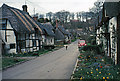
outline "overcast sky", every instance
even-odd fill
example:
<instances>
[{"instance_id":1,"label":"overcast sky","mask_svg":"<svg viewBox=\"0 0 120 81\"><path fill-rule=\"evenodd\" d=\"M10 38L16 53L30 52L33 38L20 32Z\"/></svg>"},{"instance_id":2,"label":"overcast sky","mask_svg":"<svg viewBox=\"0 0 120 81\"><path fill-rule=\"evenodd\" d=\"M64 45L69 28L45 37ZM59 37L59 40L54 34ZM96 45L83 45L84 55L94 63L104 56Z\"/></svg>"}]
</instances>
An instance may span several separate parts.
<instances>
[{"instance_id":1,"label":"overcast sky","mask_svg":"<svg viewBox=\"0 0 120 81\"><path fill-rule=\"evenodd\" d=\"M66 10L72 12L73 12L88 11L89 9L90 8L94 6L94 3L96 0L0 0L0 6L4 3L5 3L10 6L20 9L22 9L22 5L26 3L24 2L26 1L27 6L28 4L28 11L30 14L34 14L34 9L35 7L35 12L38 13L45 13L50 11L52 12L56 12L62 10Z\"/></svg>"}]
</instances>

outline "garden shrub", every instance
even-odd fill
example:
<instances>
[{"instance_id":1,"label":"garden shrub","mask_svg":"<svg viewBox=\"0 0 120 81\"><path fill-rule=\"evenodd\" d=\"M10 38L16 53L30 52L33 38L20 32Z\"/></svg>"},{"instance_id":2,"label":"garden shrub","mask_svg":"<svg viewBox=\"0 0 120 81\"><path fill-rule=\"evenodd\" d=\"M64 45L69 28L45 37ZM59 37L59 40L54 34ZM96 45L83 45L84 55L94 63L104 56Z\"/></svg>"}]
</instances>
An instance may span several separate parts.
<instances>
[{"instance_id":1,"label":"garden shrub","mask_svg":"<svg viewBox=\"0 0 120 81\"><path fill-rule=\"evenodd\" d=\"M92 45L96 45L96 37L94 36L90 36L90 38L89 36L87 40L89 41L86 41Z\"/></svg>"},{"instance_id":2,"label":"garden shrub","mask_svg":"<svg viewBox=\"0 0 120 81\"><path fill-rule=\"evenodd\" d=\"M96 45L89 45L82 47L78 50L89 51L93 51L94 53L101 54L102 52L102 48L101 50L100 46Z\"/></svg>"}]
</instances>

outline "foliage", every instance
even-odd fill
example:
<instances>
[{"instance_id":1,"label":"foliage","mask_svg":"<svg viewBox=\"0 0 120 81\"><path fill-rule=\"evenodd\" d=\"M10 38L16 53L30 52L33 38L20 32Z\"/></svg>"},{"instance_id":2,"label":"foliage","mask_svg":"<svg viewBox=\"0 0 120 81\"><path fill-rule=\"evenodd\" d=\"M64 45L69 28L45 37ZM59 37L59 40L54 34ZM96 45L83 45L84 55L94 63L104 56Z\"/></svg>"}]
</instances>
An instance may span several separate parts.
<instances>
[{"instance_id":1,"label":"foliage","mask_svg":"<svg viewBox=\"0 0 120 81\"><path fill-rule=\"evenodd\" d=\"M40 18L39 17L38 22L42 23L49 22L49 20L47 18L43 19L45 18Z\"/></svg>"},{"instance_id":2,"label":"foliage","mask_svg":"<svg viewBox=\"0 0 120 81\"><path fill-rule=\"evenodd\" d=\"M76 39L72 39L71 42L77 41L76 40Z\"/></svg>"},{"instance_id":3,"label":"foliage","mask_svg":"<svg viewBox=\"0 0 120 81\"><path fill-rule=\"evenodd\" d=\"M103 5L103 1L105 0L97 0L94 4L94 5L90 10L91 12L98 13L100 11L101 11Z\"/></svg>"},{"instance_id":4,"label":"foliage","mask_svg":"<svg viewBox=\"0 0 120 81\"><path fill-rule=\"evenodd\" d=\"M48 12L47 14L46 12L46 16L49 18L50 22L51 22L51 21L53 14L52 12Z\"/></svg>"},{"instance_id":5,"label":"foliage","mask_svg":"<svg viewBox=\"0 0 120 81\"><path fill-rule=\"evenodd\" d=\"M113 80L117 81L120 80L120 70L119 66L113 65L110 60L112 60L112 59L105 56L98 55L93 53L93 51L84 51L84 53L80 53L82 54L78 57L78 61L76 69L74 75L73 73L73 78L75 78L71 81L83 80L81 81L99 81L97 80L101 81L105 81L105 80L109 81Z\"/></svg>"},{"instance_id":6,"label":"foliage","mask_svg":"<svg viewBox=\"0 0 120 81\"><path fill-rule=\"evenodd\" d=\"M79 50L88 51L92 51L97 54L101 54L102 52L101 47L97 45L89 45L79 48Z\"/></svg>"},{"instance_id":7,"label":"foliage","mask_svg":"<svg viewBox=\"0 0 120 81\"><path fill-rule=\"evenodd\" d=\"M25 59L21 59L10 57L8 58L2 58L2 68L12 65L13 65L19 62L24 61L25 61Z\"/></svg>"},{"instance_id":8,"label":"foliage","mask_svg":"<svg viewBox=\"0 0 120 81\"><path fill-rule=\"evenodd\" d=\"M89 38L88 36L87 42L88 42L92 45L96 45L96 37L94 36L90 36Z\"/></svg>"},{"instance_id":9,"label":"foliage","mask_svg":"<svg viewBox=\"0 0 120 81\"><path fill-rule=\"evenodd\" d=\"M39 56L42 54L46 53L50 51L52 51L52 49L50 50L51 49L48 50L42 49L38 51L31 52L25 53L27 52L16 54L13 53L9 54L4 54L3 57L26 57Z\"/></svg>"}]
</instances>

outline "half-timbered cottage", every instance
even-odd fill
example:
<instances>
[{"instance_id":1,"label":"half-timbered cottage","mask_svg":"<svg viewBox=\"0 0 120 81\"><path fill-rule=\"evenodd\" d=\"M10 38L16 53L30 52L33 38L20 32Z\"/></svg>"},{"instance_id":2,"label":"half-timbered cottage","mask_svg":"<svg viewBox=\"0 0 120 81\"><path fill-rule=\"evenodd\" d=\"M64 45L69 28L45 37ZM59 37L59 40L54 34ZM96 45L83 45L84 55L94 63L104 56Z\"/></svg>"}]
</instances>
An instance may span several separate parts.
<instances>
[{"instance_id":1,"label":"half-timbered cottage","mask_svg":"<svg viewBox=\"0 0 120 81\"><path fill-rule=\"evenodd\" d=\"M58 29L63 33L64 37L64 43L70 43L71 41L70 33L68 31L67 32L63 26L58 26Z\"/></svg>"},{"instance_id":2,"label":"half-timbered cottage","mask_svg":"<svg viewBox=\"0 0 120 81\"><path fill-rule=\"evenodd\" d=\"M49 23L42 23L43 27L42 25L42 29L44 30L43 38L44 36L43 40L44 38L43 43L44 48L53 48L54 46L54 40L55 42L54 38L55 36L54 31L54 27Z\"/></svg>"},{"instance_id":3,"label":"half-timbered cottage","mask_svg":"<svg viewBox=\"0 0 120 81\"><path fill-rule=\"evenodd\" d=\"M12 53L25 52L36 51L40 49L41 48L42 40L41 36L43 33L43 32L40 27L37 23L29 14L27 11L27 5L23 5L23 11L20 10L9 6L5 4L3 4L0 10L1 10L2 14L0 14L2 18L1 18L0 22L2 25L2 27L0 29L1 35L2 33L3 42L5 43L4 46L6 50L4 50L8 53Z\"/></svg>"},{"instance_id":4,"label":"half-timbered cottage","mask_svg":"<svg viewBox=\"0 0 120 81\"><path fill-rule=\"evenodd\" d=\"M65 40L64 34L57 28L59 27L55 27L54 29L55 37L55 44L63 44L64 42L64 38Z\"/></svg>"},{"instance_id":5,"label":"half-timbered cottage","mask_svg":"<svg viewBox=\"0 0 120 81\"><path fill-rule=\"evenodd\" d=\"M105 11L106 13L104 14L110 18L109 20L109 24L108 27L109 27L108 31L110 35L110 51L111 49L110 53L112 54L109 54L111 58L112 58L115 63L116 64L120 63L120 36L119 38L120 32L120 2L105 2L104 6L105 4Z\"/></svg>"},{"instance_id":6,"label":"half-timbered cottage","mask_svg":"<svg viewBox=\"0 0 120 81\"><path fill-rule=\"evenodd\" d=\"M97 30L97 38L96 36L97 40L96 38L98 44L102 43L104 47L103 46L106 55L112 58L114 63L116 64L120 63L120 36L119 38L120 32L120 2L105 2L103 6L102 17L102 18L101 22L97 23L99 24ZM98 19L99 21L99 18Z\"/></svg>"}]
</instances>

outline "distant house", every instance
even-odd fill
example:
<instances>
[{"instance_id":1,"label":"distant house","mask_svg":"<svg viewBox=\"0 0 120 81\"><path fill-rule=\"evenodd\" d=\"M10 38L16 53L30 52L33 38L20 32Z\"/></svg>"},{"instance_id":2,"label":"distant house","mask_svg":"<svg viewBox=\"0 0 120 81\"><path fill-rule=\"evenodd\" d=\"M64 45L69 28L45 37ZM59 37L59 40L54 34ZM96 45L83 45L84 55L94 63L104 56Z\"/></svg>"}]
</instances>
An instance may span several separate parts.
<instances>
[{"instance_id":1,"label":"distant house","mask_svg":"<svg viewBox=\"0 0 120 81\"><path fill-rule=\"evenodd\" d=\"M59 25L60 26L58 26L54 28L55 38L55 43L71 43L71 34L67 31L66 31L64 27Z\"/></svg>"},{"instance_id":2,"label":"distant house","mask_svg":"<svg viewBox=\"0 0 120 81\"><path fill-rule=\"evenodd\" d=\"M70 43L71 41L71 37L69 32L65 30L66 29L62 26L58 26L58 29L63 33L64 37L64 43Z\"/></svg>"},{"instance_id":3,"label":"distant house","mask_svg":"<svg viewBox=\"0 0 120 81\"><path fill-rule=\"evenodd\" d=\"M97 44L103 44L103 48L105 52L106 55L112 58L112 59L115 64L119 64L120 62L120 36L119 38L120 32L120 2L105 2L103 6L103 8L101 12L99 13L98 22L96 30L97 36L96 35L96 40Z\"/></svg>"},{"instance_id":4,"label":"distant house","mask_svg":"<svg viewBox=\"0 0 120 81\"><path fill-rule=\"evenodd\" d=\"M64 34L57 28L56 27L54 31L55 35L55 44L63 44L64 42L64 38L65 40Z\"/></svg>"},{"instance_id":5,"label":"distant house","mask_svg":"<svg viewBox=\"0 0 120 81\"><path fill-rule=\"evenodd\" d=\"M42 28L44 31L44 35L43 33L44 37L43 44L45 48L49 48L54 47L54 43L55 39L54 41L55 36L54 31L54 27L49 23L42 23L43 27Z\"/></svg>"},{"instance_id":6,"label":"distant house","mask_svg":"<svg viewBox=\"0 0 120 81\"><path fill-rule=\"evenodd\" d=\"M42 38L41 36L43 33L42 29L40 27L37 23L29 14L27 11L27 5L23 5L23 11L20 10L9 6L5 4L4 3L0 9L0 12L1 10L2 14L0 14L0 17L3 17L1 18L0 19L0 23L2 26L0 29L0 30L4 44L3 47L5 47L5 52L8 53L14 53L25 52L36 51L40 49L41 49L42 42Z\"/></svg>"}]
</instances>

